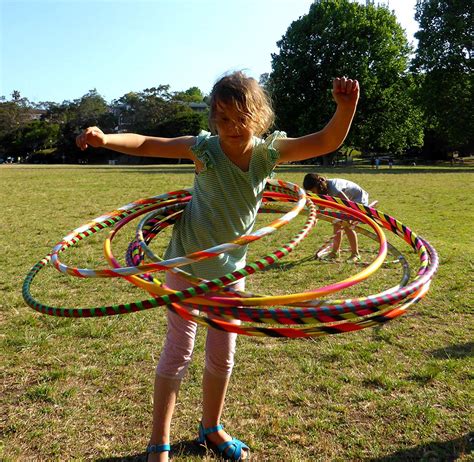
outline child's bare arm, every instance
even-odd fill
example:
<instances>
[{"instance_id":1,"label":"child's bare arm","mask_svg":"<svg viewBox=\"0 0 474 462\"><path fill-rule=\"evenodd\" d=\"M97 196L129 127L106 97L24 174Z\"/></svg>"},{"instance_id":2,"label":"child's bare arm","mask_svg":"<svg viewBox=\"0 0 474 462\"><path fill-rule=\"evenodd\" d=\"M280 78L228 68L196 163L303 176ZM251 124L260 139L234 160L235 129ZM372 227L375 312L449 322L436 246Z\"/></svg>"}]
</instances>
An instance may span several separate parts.
<instances>
[{"instance_id":1,"label":"child's bare arm","mask_svg":"<svg viewBox=\"0 0 474 462\"><path fill-rule=\"evenodd\" d=\"M279 163L306 159L320 156L335 151L341 146L349 131L355 112L359 96L359 85L357 80L343 78L334 79L333 84L333 96L337 104L336 112L328 123L322 130L309 135L296 138L278 139L276 146L280 153Z\"/></svg>"},{"instance_id":2,"label":"child's bare arm","mask_svg":"<svg viewBox=\"0 0 474 462\"><path fill-rule=\"evenodd\" d=\"M174 158L185 158L196 161L196 159L190 148L195 144L196 140L195 136L186 136L174 138L165 138L145 136L131 133L115 134L105 134L97 127L89 127L80 134L76 139L76 144L81 150L85 150L88 146L97 147L102 147L119 152L131 155L140 156Z\"/></svg>"}]
</instances>

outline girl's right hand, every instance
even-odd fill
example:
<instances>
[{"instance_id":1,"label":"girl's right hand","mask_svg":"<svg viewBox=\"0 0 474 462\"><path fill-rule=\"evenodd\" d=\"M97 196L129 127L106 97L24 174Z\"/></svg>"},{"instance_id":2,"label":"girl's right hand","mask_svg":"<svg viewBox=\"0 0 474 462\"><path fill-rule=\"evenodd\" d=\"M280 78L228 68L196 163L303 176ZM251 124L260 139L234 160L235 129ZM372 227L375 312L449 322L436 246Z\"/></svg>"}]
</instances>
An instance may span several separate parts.
<instances>
[{"instance_id":1,"label":"girl's right hand","mask_svg":"<svg viewBox=\"0 0 474 462\"><path fill-rule=\"evenodd\" d=\"M94 148L106 146L107 142L106 140L107 136L97 127L89 127L84 130L81 134L76 137L76 144L81 150L85 150L89 146L96 147Z\"/></svg>"}]
</instances>

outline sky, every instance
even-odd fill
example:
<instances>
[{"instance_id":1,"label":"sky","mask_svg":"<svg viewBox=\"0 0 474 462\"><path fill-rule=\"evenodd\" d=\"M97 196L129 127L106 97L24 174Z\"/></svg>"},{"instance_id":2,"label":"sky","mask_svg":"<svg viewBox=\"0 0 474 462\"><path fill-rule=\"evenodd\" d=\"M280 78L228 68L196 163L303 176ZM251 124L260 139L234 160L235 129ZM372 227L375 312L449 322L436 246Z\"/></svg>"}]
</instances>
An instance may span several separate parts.
<instances>
[{"instance_id":1,"label":"sky","mask_svg":"<svg viewBox=\"0 0 474 462\"><path fill-rule=\"evenodd\" d=\"M225 72L241 69L257 79L261 74L271 72L271 53L278 53L277 43L286 32L291 23L309 11L311 0L0 0L0 95L10 99L13 90L18 90L22 96L33 102L47 101L59 103L78 99L94 88L109 102L131 91L139 91L160 85L170 85L170 91L182 91L197 85L205 95L209 93L214 82ZM394 11L400 24L406 31L408 40L414 43L413 35L418 28L413 16L416 0L380 0Z\"/></svg>"}]
</instances>

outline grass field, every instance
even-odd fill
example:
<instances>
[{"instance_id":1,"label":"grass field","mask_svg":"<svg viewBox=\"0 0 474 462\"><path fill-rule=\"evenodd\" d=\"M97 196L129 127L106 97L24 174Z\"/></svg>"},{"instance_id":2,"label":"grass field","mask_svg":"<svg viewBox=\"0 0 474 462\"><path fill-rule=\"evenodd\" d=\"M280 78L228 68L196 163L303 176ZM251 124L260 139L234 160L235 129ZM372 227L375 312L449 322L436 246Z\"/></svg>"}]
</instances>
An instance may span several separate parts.
<instances>
[{"instance_id":1,"label":"grass field","mask_svg":"<svg viewBox=\"0 0 474 462\"><path fill-rule=\"evenodd\" d=\"M254 461L473 461L473 310L474 302L473 279L474 170L470 167L403 167L375 171L365 168L328 170L323 173L356 181L379 201L378 208L403 222L429 241L440 254L440 267L427 296L404 316L380 327L343 335L333 335L310 340L239 337L236 365L223 419L228 430L251 446ZM61 319L39 314L25 305L20 290L27 271L71 230L102 214L134 200L191 185L193 172L186 166L54 166L1 165L0 170L0 265L1 365L2 369L1 412L2 440L1 461L142 461L150 429L152 380L165 331L164 308L129 315L89 319ZM288 294L335 281L357 270L346 263L323 263L307 258L332 233L329 224L322 222L295 252L274 268L249 278L246 287L257 293ZM49 268L40 273L32 286L33 297L49 305L84 307L146 299L148 295L121 280L88 280L66 277ZM200 386L205 328L200 330L193 361L182 387L172 429L173 461L216 460L193 445L200 416ZM65 263L86 267L106 266L102 254L103 231L64 254ZM386 264L369 280L342 295L372 293L395 284L400 279L399 265ZM296 232L303 219L298 219L291 225L250 247L249 261L268 252ZM284 167L277 171L277 177L300 184L308 168ZM416 255L400 239L388 234L389 241L405 254L416 272ZM134 231L129 227L119 234L113 248L120 258ZM375 243L366 237L359 238L364 262L375 256ZM167 230L152 247L159 253L170 237ZM257 226L269 219L262 215Z\"/></svg>"}]
</instances>

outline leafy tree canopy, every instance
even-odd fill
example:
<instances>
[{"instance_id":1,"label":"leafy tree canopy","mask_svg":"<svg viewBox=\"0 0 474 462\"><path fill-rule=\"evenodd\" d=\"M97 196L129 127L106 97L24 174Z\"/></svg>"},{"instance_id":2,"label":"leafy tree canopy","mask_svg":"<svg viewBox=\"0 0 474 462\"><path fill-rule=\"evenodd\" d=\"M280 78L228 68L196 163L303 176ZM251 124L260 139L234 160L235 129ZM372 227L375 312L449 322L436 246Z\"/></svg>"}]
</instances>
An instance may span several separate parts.
<instances>
[{"instance_id":1,"label":"leafy tree canopy","mask_svg":"<svg viewBox=\"0 0 474 462\"><path fill-rule=\"evenodd\" d=\"M446 155L450 150L472 151L474 147L474 117L472 109L474 98L473 55L474 20L473 16L474 4L471 0L417 0L415 19L419 22L419 31L414 35L419 41L412 68L419 73L419 84L418 100L425 113L429 147L438 151L438 156Z\"/></svg>"},{"instance_id":2,"label":"leafy tree canopy","mask_svg":"<svg viewBox=\"0 0 474 462\"><path fill-rule=\"evenodd\" d=\"M278 125L292 135L302 135L322 128L335 110L331 94L331 82L334 77L344 75L358 79L361 85L361 98L348 143L368 150L400 152L413 143L420 145L422 139L421 116L412 101L411 92L413 82L408 73L408 65L411 48L401 26L397 23L395 15L385 6L363 5L347 0L329 0L312 5L308 14L291 24L286 33L278 43L279 53L272 55L272 70L268 85L275 103Z\"/></svg>"},{"instance_id":3,"label":"leafy tree canopy","mask_svg":"<svg viewBox=\"0 0 474 462\"><path fill-rule=\"evenodd\" d=\"M173 98L177 101L186 102L191 103L189 102L199 103L203 102L204 98L204 96L201 91L198 87L194 86L183 92L177 92L175 93Z\"/></svg>"},{"instance_id":4,"label":"leafy tree canopy","mask_svg":"<svg viewBox=\"0 0 474 462\"><path fill-rule=\"evenodd\" d=\"M193 87L185 92L171 93L169 90L169 85L161 85L158 87L150 88L137 93L133 92L126 94L117 100L113 102L113 106L127 124L127 129L145 134L151 134L155 132L157 127L161 124L177 117L184 112L192 112L187 103L197 99L202 102L202 94L197 87Z\"/></svg>"}]
</instances>

